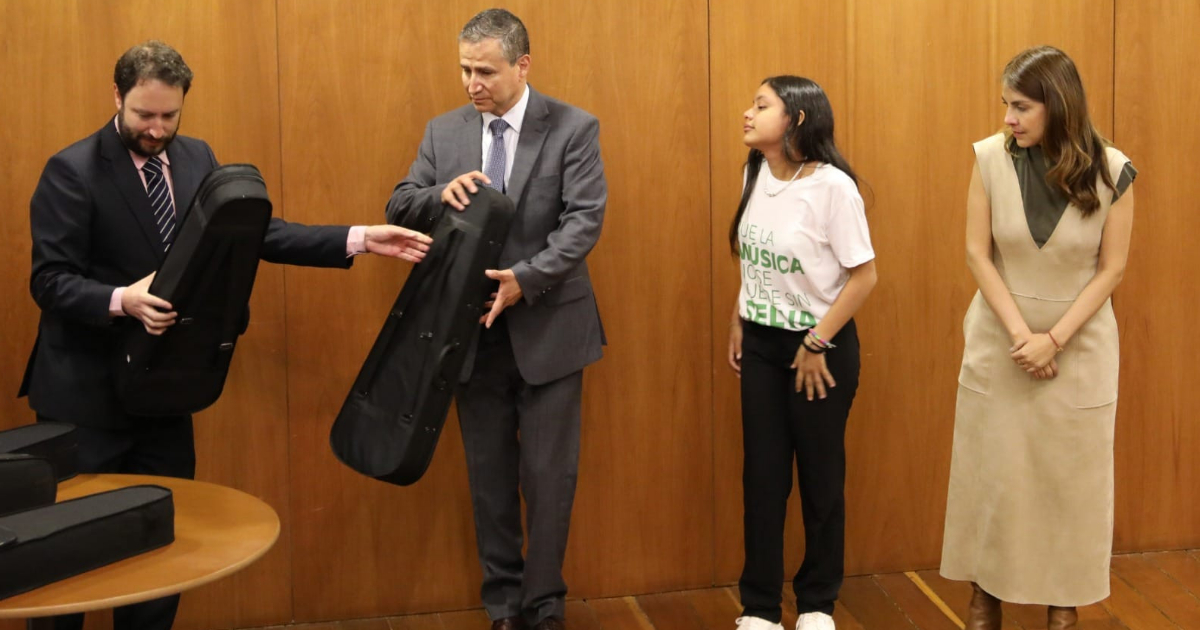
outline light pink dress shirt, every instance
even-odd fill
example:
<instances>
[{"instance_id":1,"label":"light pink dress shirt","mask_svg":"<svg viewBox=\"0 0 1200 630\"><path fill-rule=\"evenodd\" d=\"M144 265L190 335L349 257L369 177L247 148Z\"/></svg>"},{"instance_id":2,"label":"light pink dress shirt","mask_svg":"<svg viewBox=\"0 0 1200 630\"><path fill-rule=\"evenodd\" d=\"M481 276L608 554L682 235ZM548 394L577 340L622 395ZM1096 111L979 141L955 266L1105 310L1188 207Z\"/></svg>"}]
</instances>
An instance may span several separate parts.
<instances>
[{"instance_id":1,"label":"light pink dress shirt","mask_svg":"<svg viewBox=\"0 0 1200 630\"><path fill-rule=\"evenodd\" d=\"M346 249L347 257L361 254L366 252L365 237L366 226L351 226L348 234ZM109 309L111 316L126 316L122 304L122 297L126 287L118 287L112 292ZM167 182L173 204L175 199L169 156L167 150L158 155L162 163L162 171ZM146 178L142 169L149 159L130 150L129 154L136 168L144 188L148 188ZM115 116L114 125L119 130ZM179 209L176 205L177 215Z\"/></svg>"}]
</instances>

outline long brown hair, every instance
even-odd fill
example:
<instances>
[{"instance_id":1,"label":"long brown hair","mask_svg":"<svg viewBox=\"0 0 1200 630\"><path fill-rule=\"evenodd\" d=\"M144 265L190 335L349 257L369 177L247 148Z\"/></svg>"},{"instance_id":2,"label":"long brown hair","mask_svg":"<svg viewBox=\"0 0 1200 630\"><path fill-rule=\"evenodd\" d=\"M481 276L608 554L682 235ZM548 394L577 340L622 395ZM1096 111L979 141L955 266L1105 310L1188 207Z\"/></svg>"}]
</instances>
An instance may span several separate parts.
<instances>
[{"instance_id":1,"label":"long brown hair","mask_svg":"<svg viewBox=\"0 0 1200 630\"><path fill-rule=\"evenodd\" d=\"M1090 121L1084 88L1075 64L1063 51L1048 45L1028 49L1018 54L1005 66L1002 82L1008 87L1046 106L1047 118L1041 146L1045 155L1052 165L1046 175L1047 183L1060 189L1085 217L1095 212L1100 204L1096 182L1097 175L1115 193L1115 187L1107 165L1105 150L1108 143ZM1006 146L1012 139L1011 129L1005 128Z\"/></svg>"}]
</instances>

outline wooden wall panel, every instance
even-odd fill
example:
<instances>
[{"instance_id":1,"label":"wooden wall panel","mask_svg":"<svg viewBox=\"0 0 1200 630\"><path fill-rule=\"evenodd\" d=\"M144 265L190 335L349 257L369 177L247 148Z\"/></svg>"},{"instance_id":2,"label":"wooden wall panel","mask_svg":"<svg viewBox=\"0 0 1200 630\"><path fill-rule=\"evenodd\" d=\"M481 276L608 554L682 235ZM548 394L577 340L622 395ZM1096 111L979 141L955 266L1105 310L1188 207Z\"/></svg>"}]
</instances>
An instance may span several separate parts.
<instances>
[{"instance_id":1,"label":"wooden wall panel","mask_svg":"<svg viewBox=\"0 0 1200 630\"><path fill-rule=\"evenodd\" d=\"M1118 1L1116 14L1115 123L1114 141L1140 171L1135 188L1135 221L1128 270L1114 300L1121 332L1122 363L1116 441L1116 549L1125 551L1200 546L1200 511L1194 496L1200 485L1200 425L1195 418L1200 407L1200 390L1191 384L1200 343L1192 332L1195 314L1200 311L1200 294L1192 288L1200 258L1194 245L1200 226L1196 205L1200 190L1190 158L1200 152L1200 120L1194 104L1200 99L1200 79L1184 51L1194 48L1194 33L1200 21L1200 6L1193 2L1165 0L1148 2Z\"/></svg>"},{"instance_id":2,"label":"wooden wall panel","mask_svg":"<svg viewBox=\"0 0 1200 630\"><path fill-rule=\"evenodd\" d=\"M713 319L712 358L714 375L713 435L715 567L714 579L717 584L737 580L744 561L742 506L742 437L739 380L727 363L728 323L740 285L739 264L730 253L727 234L741 195L743 170L748 150L742 142L742 118L763 78L785 74L805 76L819 83L829 96L834 110L836 137L844 151L849 147L849 88L846 62L849 52L847 33L849 6L844 2L809 4L803 10L803 28L797 28L797 3L762 4L752 20L745 17L745 4L736 1L724 0L710 2L711 56L711 138L712 222L711 237L713 286L712 315ZM795 492L789 504L787 551L789 572L798 566L803 547L798 496Z\"/></svg>"},{"instance_id":3,"label":"wooden wall panel","mask_svg":"<svg viewBox=\"0 0 1200 630\"><path fill-rule=\"evenodd\" d=\"M5 84L0 110L11 123L0 128L4 146L23 148L11 152L0 195L9 211L3 214L5 308L2 317L9 333L4 338L2 391L15 392L36 330L37 310L28 294L29 256L28 201L45 161L58 150L98 129L113 114L112 77L114 61L131 45L152 38L163 39L182 53L196 75L185 106L180 133L208 140L220 160L256 163L263 171L272 195L280 194L278 102L274 2L268 0L183 3L163 9L161 4L144 0L116 4L75 1L40 2L21 0L0 4L5 42L0 65ZM238 488L261 497L287 519L287 448L282 274L279 268L264 264L259 273L252 302L253 321L239 348L224 394L216 405L196 417L198 478ZM278 544L267 556L242 573L184 596L177 629L263 625L289 619L291 586L287 521ZM24 424L33 420L25 402L5 397L2 425Z\"/></svg>"},{"instance_id":4,"label":"wooden wall panel","mask_svg":"<svg viewBox=\"0 0 1200 630\"><path fill-rule=\"evenodd\" d=\"M0 36L5 41L25 44L0 46L0 93L9 98L0 99L0 116L9 121L23 120L23 124L0 125L0 146L6 147L5 166L0 172L0 253L0 293L4 306L0 311L0 325L5 332L0 338L0 431L34 422L34 415L24 399L15 398L36 336L38 310L29 293L30 260L29 201L44 164L53 153L96 129L112 106L102 98L104 83L95 80L91 86L94 98L84 115L78 115L82 95L75 93L72 83L83 83L85 70L74 62L80 55L81 41L65 38L56 42L57 25L71 18L70 6L46 7L40 2L0 2ZM62 81L44 81L41 60L59 67L80 68ZM27 112L20 106L23 101L10 95L24 94L30 101L41 99L40 107ZM0 620L0 630L23 630L26 624L20 620ZM96 80L104 76L99 67L93 67Z\"/></svg>"},{"instance_id":5,"label":"wooden wall panel","mask_svg":"<svg viewBox=\"0 0 1200 630\"><path fill-rule=\"evenodd\" d=\"M533 84L593 112L601 121L601 141L609 188L608 212L603 236L589 261L608 340L605 359L585 373L583 449L579 486L565 573L573 595L588 597L678 589L709 584L712 567L712 504L711 365L703 339L710 337L708 222L707 51L705 2L637 0L618 3L547 3L528 1L510 7L528 21L536 46L544 51Z\"/></svg>"},{"instance_id":6,"label":"wooden wall panel","mask_svg":"<svg viewBox=\"0 0 1200 630\"><path fill-rule=\"evenodd\" d=\"M961 320L975 287L966 270L963 245L965 189L971 166L970 144L996 126L986 115L996 94L985 42L991 26L986 4L912 0L885 5L854 3L851 123L853 130L851 159L873 191L874 205L867 210L878 260L879 283L858 320L864 350L860 392L848 429L849 453L847 547L847 570L854 573L935 565L939 556L953 422L954 399L962 345Z\"/></svg>"},{"instance_id":7,"label":"wooden wall panel","mask_svg":"<svg viewBox=\"0 0 1200 630\"><path fill-rule=\"evenodd\" d=\"M528 21L533 53L532 85L590 111L602 120L601 142L611 191L603 238L589 260L610 345L603 361L586 372L582 464L566 570L573 595L604 595L708 584L711 573L710 362L702 340L709 335L708 299L705 4L694 1L665 4L646 1L624 5L516 3L509 8ZM298 269L287 270L290 407L296 535L296 616L305 620L477 605L479 579L460 437L451 422L426 478L411 488L394 488L361 477L336 463L327 446L328 429L407 271L406 264L361 259L350 274ZM285 195L289 216L306 222L379 222L392 187L407 173L428 118L465 103L457 70L457 31L484 3L459 1L436 6L415 2L353 7L331 2L282 4L280 17ZM618 41L638 41L637 48L615 48Z\"/></svg>"},{"instance_id":8,"label":"wooden wall panel","mask_svg":"<svg viewBox=\"0 0 1200 630\"><path fill-rule=\"evenodd\" d=\"M36 336L39 310L29 293L30 259L29 202L45 162L56 151L96 130L113 109L105 88L111 84L112 62L80 63L87 50L81 38L73 38L60 31L60 25L75 20L73 7L64 3L49 6L33 0L0 3L0 36L8 43L0 49L0 111L11 124L0 125L0 145L6 147L5 168L0 169L0 227L0 289L5 307L0 310L0 324L5 332L0 338L0 430L34 422L34 416L25 399L15 398ZM62 68L53 81L45 80L47 67ZM38 103L37 107L24 107L28 103Z\"/></svg>"}]
</instances>

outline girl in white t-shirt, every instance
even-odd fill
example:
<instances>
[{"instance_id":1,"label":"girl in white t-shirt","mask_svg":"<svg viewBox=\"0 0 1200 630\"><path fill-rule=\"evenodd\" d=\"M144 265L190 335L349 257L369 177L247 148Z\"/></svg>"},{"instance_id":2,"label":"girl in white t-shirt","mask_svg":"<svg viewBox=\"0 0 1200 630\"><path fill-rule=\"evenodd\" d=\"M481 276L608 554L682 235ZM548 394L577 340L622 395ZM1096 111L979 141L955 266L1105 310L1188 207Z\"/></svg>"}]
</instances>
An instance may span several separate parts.
<instances>
[{"instance_id":1,"label":"girl in white t-shirt","mask_svg":"<svg viewBox=\"0 0 1200 630\"><path fill-rule=\"evenodd\" d=\"M731 317L728 361L741 378L744 461L743 465L745 564L739 584L743 613L738 620L739 630L781 630L784 523L794 460L798 469L806 543L804 560L793 581L799 615L796 630L834 629L833 610L843 578L844 531L845 425L858 384L859 349L853 316L876 283L874 256L856 176L835 145L832 108L822 89L810 79L782 75L764 80L743 118L744 143L750 148L741 200L730 230L730 245L741 266L741 289Z\"/></svg>"}]
</instances>

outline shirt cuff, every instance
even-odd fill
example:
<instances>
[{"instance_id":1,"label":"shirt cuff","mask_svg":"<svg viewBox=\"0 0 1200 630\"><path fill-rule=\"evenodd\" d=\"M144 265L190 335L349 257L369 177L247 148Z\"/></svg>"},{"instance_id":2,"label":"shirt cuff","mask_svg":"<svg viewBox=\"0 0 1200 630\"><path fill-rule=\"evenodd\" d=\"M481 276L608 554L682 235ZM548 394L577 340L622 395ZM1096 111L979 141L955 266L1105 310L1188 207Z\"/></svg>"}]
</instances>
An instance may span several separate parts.
<instances>
[{"instance_id":1,"label":"shirt cuff","mask_svg":"<svg viewBox=\"0 0 1200 630\"><path fill-rule=\"evenodd\" d=\"M346 256L350 257L367 252L365 240L365 236L366 226L353 226L349 229L346 247Z\"/></svg>"},{"instance_id":2,"label":"shirt cuff","mask_svg":"<svg viewBox=\"0 0 1200 630\"><path fill-rule=\"evenodd\" d=\"M122 297L126 287L119 287L114 289L110 298L109 311L110 316L117 317L124 316L127 314L123 311L122 302Z\"/></svg>"}]
</instances>

